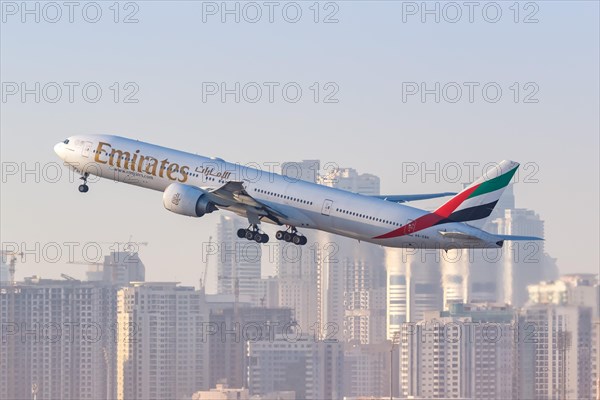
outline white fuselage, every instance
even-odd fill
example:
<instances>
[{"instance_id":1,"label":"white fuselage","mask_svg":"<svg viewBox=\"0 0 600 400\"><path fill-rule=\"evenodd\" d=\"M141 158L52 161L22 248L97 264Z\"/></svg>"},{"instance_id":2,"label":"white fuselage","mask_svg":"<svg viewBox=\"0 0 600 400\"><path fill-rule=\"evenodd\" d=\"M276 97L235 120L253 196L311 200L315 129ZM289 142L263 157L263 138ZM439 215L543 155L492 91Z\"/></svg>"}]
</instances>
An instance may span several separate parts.
<instances>
[{"instance_id":1,"label":"white fuselage","mask_svg":"<svg viewBox=\"0 0 600 400\"><path fill-rule=\"evenodd\" d=\"M172 183L177 182L207 190L219 188L229 181L243 181L246 192L255 199L279 211L287 217L279 223L302 228L316 229L360 240L391 247L418 248L499 248L495 236L467 224L454 222L434 226L409 234L384 239L376 237L393 231L427 213L427 211L365 195L358 194L228 162L112 135L80 135L70 137L67 143L60 143L55 146L55 151L70 167L78 171L162 192ZM445 230L464 233L482 239L476 241L444 237L440 232ZM244 206L226 208L230 211L245 216Z\"/></svg>"}]
</instances>

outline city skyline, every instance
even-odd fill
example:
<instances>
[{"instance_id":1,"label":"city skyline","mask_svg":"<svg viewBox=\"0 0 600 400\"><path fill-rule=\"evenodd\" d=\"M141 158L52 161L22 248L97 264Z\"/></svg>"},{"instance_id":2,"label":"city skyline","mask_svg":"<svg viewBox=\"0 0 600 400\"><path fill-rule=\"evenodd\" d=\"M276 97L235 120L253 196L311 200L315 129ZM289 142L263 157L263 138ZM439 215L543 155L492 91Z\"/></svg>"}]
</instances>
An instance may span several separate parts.
<instances>
[{"instance_id":1,"label":"city skyline","mask_svg":"<svg viewBox=\"0 0 600 400\"><path fill-rule=\"evenodd\" d=\"M600 342L594 341L600 333L600 283L598 276L570 274L553 281L543 281L528 286L529 300L522 308L491 302L472 303L455 300L442 309L437 304L417 318L399 325L393 339L397 351L390 352L390 342L379 338L370 344L349 336L317 338L315 332L298 332L291 308L236 304L230 296L213 295L173 282L115 282L106 274L103 281L79 281L67 276L60 280L29 278L12 286L0 286L0 315L3 328L0 357L0 398L25 398L34 387L39 398L105 398L108 390L116 398L186 398L232 391L246 390L258 399L283 398L291 400L370 396L387 397L390 381L384 376L368 372L375 368L393 377L396 396L483 398L508 398L595 399L600 392ZM31 354L32 359L22 359L20 353Z\"/></svg>"}]
</instances>

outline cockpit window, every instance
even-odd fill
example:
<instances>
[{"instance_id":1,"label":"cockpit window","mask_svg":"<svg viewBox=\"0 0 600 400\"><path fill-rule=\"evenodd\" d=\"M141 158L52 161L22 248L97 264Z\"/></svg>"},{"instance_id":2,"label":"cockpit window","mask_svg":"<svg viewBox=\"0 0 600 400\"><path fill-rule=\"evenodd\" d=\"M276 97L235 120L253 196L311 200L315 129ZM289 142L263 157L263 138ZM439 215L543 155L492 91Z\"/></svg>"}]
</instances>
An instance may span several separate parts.
<instances>
[{"instance_id":1,"label":"cockpit window","mask_svg":"<svg viewBox=\"0 0 600 400\"><path fill-rule=\"evenodd\" d=\"M64 144L68 144L69 143L69 139L65 139L63 142Z\"/></svg>"}]
</instances>

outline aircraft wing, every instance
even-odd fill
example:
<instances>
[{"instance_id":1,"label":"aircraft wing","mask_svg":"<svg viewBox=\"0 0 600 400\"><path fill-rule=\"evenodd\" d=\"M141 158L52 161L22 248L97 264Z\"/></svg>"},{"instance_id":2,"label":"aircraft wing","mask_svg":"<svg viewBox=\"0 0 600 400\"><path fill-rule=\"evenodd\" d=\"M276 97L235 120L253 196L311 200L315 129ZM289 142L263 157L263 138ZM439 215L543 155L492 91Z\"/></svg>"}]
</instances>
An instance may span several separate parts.
<instances>
[{"instance_id":1,"label":"aircraft wing","mask_svg":"<svg viewBox=\"0 0 600 400\"><path fill-rule=\"evenodd\" d=\"M285 219L288 217L272 207L253 198L245 189L242 182L238 181L230 181L218 188L207 191L217 206L226 208L233 207L231 208L243 209L247 213L249 218L265 216L277 222L281 219Z\"/></svg>"},{"instance_id":2,"label":"aircraft wing","mask_svg":"<svg viewBox=\"0 0 600 400\"><path fill-rule=\"evenodd\" d=\"M436 198L456 195L458 193L450 192L441 192L443 193L422 194L400 195L378 195L370 196L384 200L401 203L406 202L419 200L423 200Z\"/></svg>"}]
</instances>

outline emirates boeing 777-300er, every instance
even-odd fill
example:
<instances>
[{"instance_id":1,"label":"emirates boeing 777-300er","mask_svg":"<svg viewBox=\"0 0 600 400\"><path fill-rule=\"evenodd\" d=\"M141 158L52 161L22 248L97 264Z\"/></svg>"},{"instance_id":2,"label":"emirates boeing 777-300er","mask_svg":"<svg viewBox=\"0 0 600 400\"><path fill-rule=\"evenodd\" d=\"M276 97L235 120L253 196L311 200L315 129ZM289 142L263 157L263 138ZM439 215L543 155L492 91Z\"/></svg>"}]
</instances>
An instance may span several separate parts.
<instances>
[{"instance_id":1,"label":"emirates boeing 777-300er","mask_svg":"<svg viewBox=\"0 0 600 400\"><path fill-rule=\"evenodd\" d=\"M276 232L276 239L300 245L306 244L307 239L299 230L316 229L388 247L435 249L486 248L500 248L505 240L542 240L535 237L499 235L486 232L466 223L488 217L520 164L512 161L503 161L459 193L443 193L416 195L369 196L350 192L224 161L218 158L210 158L113 135L76 135L56 144L54 150L67 165L82 175L79 191L83 193L88 191L87 179L90 174L163 192L162 201L165 208L171 212L192 217L199 217L218 210L230 211L248 219L249 227L238 229L237 236L263 244L270 239L259 227L261 221L286 227ZM454 196L432 212L400 204L409 201L435 198L445 196Z\"/></svg>"}]
</instances>

